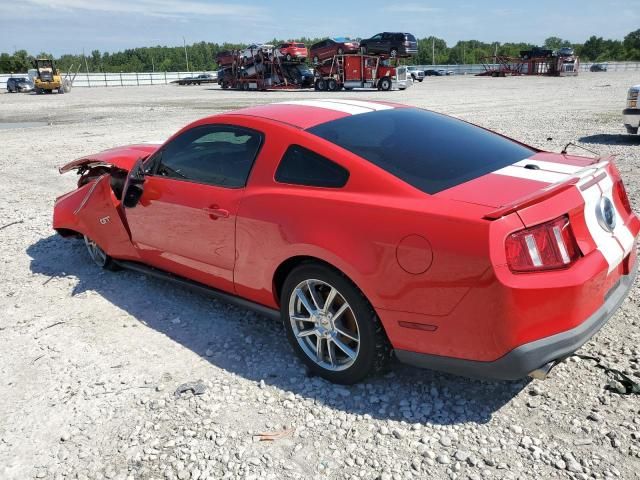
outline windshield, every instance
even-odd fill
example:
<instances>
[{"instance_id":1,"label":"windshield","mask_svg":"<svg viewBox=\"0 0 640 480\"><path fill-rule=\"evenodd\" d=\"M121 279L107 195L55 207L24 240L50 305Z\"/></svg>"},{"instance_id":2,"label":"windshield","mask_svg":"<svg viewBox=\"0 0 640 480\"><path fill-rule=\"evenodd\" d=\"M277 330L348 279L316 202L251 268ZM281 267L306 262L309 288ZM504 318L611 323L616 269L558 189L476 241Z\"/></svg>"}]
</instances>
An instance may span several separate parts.
<instances>
[{"instance_id":1,"label":"windshield","mask_svg":"<svg viewBox=\"0 0 640 480\"><path fill-rule=\"evenodd\" d=\"M352 42L351 41L351 39L347 37L334 37L332 40L338 43Z\"/></svg>"},{"instance_id":2,"label":"windshield","mask_svg":"<svg viewBox=\"0 0 640 480\"><path fill-rule=\"evenodd\" d=\"M481 176L532 156L536 151L492 132L442 114L414 108L396 108L345 117L312 127L308 131L345 149L365 159L426 193L433 194Z\"/></svg>"}]
</instances>

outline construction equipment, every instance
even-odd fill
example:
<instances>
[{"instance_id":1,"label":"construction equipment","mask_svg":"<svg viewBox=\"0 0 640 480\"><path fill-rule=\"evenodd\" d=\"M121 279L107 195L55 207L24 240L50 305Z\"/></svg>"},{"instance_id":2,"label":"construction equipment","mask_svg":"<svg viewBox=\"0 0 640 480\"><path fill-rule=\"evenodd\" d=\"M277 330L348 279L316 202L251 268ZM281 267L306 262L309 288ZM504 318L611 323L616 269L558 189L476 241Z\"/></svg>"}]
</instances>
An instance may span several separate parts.
<instances>
[{"instance_id":1,"label":"construction equipment","mask_svg":"<svg viewBox=\"0 0 640 480\"><path fill-rule=\"evenodd\" d=\"M53 60L46 58L38 58L34 61L34 65L37 72L37 75L34 80L35 90L37 94L47 93L51 93L55 90L60 94L67 93L71 90L72 82L68 74L63 78L58 70L55 66Z\"/></svg>"}]
</instances>

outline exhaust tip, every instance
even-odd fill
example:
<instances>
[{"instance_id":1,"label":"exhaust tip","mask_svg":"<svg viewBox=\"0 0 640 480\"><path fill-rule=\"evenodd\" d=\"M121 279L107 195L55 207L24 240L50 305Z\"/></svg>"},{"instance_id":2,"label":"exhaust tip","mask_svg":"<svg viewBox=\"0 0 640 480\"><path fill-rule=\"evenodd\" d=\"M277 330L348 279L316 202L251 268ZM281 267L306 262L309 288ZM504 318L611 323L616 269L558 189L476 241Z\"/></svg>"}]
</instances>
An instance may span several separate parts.
<instances>
[{"instance_id":1,"label":"exhaust tip","mask_svg":"<svg viewBox=\"0 0 640 480\"><path fill-rule=\"evenodd\" d=\"M528 376L534 379L539 380L545 380L548 376L551 370L557 363L557 361L551 361L536 369L529 373Z\"/></svg>"}]
</instances>

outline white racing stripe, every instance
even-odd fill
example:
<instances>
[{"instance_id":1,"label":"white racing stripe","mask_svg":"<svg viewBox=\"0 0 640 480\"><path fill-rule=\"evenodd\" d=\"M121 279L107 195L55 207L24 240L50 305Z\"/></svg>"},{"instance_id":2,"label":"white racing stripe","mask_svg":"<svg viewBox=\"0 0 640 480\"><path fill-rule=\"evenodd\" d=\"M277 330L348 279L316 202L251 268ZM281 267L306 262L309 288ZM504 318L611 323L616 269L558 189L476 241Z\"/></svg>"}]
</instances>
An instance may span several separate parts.
<instances>
[{"instance_id":1,"label":"white racing stripe","mask_svg":"<svg viewBox=\"0 0 640 480\"><path fill-rule=\"evenodd\" d=\"M536 165L541 169L547 171L559 173L570 174L574 174L584 169L584 166L578 166L561 163L538 160L528 159L524 159L512 165L523 167L527 165Z\"/></svg>"},{"instance_id":2,"label":"white racing stripe","mask_svg":"<svg viewBox=\"0 0 640 480\"><path fill-rule=\"evenodd\" d=\"M562 181L570 178L570 175L562 173L548 171L540 169L538 170L529 169L518 166L511 165L492 172L490 173L501 175L537 181L550 184Z\"/></svg>"},{"instance_id":3,"label":"white racing stripe","mask_svg":"<svg viewBox=\"0 0 640 480\"><path fill-rule=\"evenodd\" d=\"M296 105L320 108L337 111L353 115L374 112L373 108L354 105L332 101L322 100L299 100L297 101L293 101L279 102L279 104Z\"/></svg>"},{"instance_id":4,"label":"white racing stripe","mask_svg":"<svg viewBox=\"0 0 640 480\"><path fill-rule=\"evenodd\" d=\"M597 183L583 191L578 188L585 202L583 213L587 227L596 245L597 249L601 252L608 264L608 273L618 266L625 254L613 234L603 229L599 224L596 212L602 195Z\"/></svg>"},{"instance_id":5,"label":"white racing stripe","mask_svg":"<svg viewBox=\"0 0 640 480\"><path fill-rule=\"evenodd\" d=\"M629 229L624 225L624 221L613 200L613 181L608 174L606 178L599 182L599 185L602 190L603 195L611 199L613 203L616 217L616 225L614 229L613 234L621 244L624 250L624 256L631 252L634 244L634 238Z\"/></svg>"},{"instance_id":6,"label":"white racing stripe","mask_svg":"<svg viewBox=\"0 0 640 480\"><path fill-rule=\"evenodd\" d=\"M330 102L339 103L367 108L377 111L384 110L394 109L394 107L387 105L371 102L357 100L327 99L328 100L323 99L317 101L326 102Z\"/></svg>"}]
</instances>

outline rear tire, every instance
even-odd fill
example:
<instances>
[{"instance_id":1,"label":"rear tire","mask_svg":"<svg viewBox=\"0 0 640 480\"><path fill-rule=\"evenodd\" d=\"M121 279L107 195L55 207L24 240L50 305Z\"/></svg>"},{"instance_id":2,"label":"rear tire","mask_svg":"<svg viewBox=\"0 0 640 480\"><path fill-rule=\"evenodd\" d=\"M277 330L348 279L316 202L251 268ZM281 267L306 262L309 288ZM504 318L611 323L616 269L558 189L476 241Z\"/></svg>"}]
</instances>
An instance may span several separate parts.
<instances>
[{"instance_id":1,"label":"rear tire","mask_svg":"<svg viewBox=\"0 0 640 480\"><path fill-rule=\"evenodd\" d=\"M333 92L338 90L339 89L339 85L337 81L334 79L329 79L327 82L327 87L326 85L327 90Z\"/></svg>"},{"instance_id":2,"label":"rear tire","mask_svg":"<svg viewBox=\"0 0 640 480\"><path fill-rule=\"evenodd\" d=\"M325 91L327 88L327 81L322 78L320 78L316 80L315 85L315 90L320 91Z\"/></svg>"},{"instance_id":3,"label":"rear tire","mask_svg":"<svg viewBox=\"0 0 640 480\"><path fill-rule=\"evenodd\" d=\"M390 347L382 326L372 307L364 296L347 277L326 265L315 263L306 263L297 267L289 274L284 283L281 296L281 315L289 342L298 356L312 372L331 382L342 384L353 384L363 380L366 376L383 368L390 356Z\"/></svg>"},{"instance_id":4,"label":"rear tire","mask_svg":"<svg viewBox=\"0 0 640 480\"><path fill-rule=\"evenodd\" d=\"M391 58L396 58L398 53L398 50L394 48L392 48L389 54Z\"/></svg>"}]
</instances>

